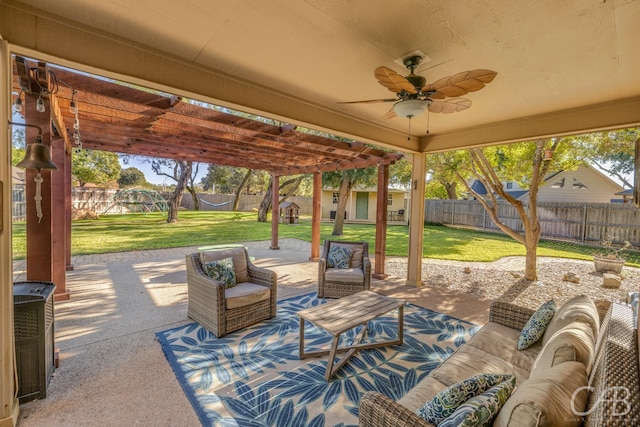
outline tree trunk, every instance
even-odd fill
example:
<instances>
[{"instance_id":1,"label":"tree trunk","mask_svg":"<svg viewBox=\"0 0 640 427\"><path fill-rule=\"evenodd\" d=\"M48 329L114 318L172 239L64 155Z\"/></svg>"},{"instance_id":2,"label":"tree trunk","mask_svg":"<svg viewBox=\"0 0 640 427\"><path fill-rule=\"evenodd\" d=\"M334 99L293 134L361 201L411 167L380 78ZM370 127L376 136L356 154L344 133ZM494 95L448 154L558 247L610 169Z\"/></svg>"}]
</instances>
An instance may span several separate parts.
<instances>
[{"instance_id":1,"label":"tree trunk","mask_svg":"<svg viewBox=\"0 0 640 427\"><path fill-rule=\"evenodd\" d=\"M167 219L167 223L176 223L178 219L178 212L182 197L187 185L187 182L191 174L192 168L192 161L187 162L177 162L179 165L179 172L176 187L168 202L169 210Z\"/></svg>"},{"instance_id":2,"label":"tree trunk","mask_svg":"<svg viewBox=\"0 0 640 427\"><path fill-rule=\"evenodd\" d=\"M334 224L332 235L337 236L343 235L344 215L349 194L353 185L353 184L348 178L344 178L341 183L339 194L339 198L336 210L336 216Z\"/></svg>"},{"instance_id":3,"label":"tree trunk","mask_svg":"<svg viewBox=\"0 0 640 427\"><path fill-rule=\"evenodd\" d=\"M194 208L195 212L200 210L200 202L195 189L193 186L186 186L186 189L190 194L192 198L194 204Z\"/></svg>"},{"instance_id":4,"label":"tree trunk","mask_svg":"<svg viewBox=\"0 0 640 427\"><path fill-rule=\"evenodd\" d=\"M267 214L272 202L272 192L273 180L274 179L270 178L266 193L261 202L258 211L258 222L267 222Z\"/></svg>"},{"instance_id":5,"label":"tree trunk","mask_svg":"<svg viewBox=\"0 0 640 427\"><path fill-rule=\"evenodd\" d=\"M449 200L454 200L458 199L456 190L457 184L456 182L441 182L441 183L444 187L447 193L447 196Z\"/></svg>"},{"instance_id":6,"label":"tree trunk","mask_svg":"<svg viewBox=\"0 0 640 427\"><path fill-rule=\"evenodd\" d=\"M247 184L250 178L253 173L253 169L248 169L242 181L236 190L232 208L233 211L238 211L239 207L240 197L240 195L243 189ZM265 214L265 222L266 220L266 212Z\"/></svg>"}]
</instances>

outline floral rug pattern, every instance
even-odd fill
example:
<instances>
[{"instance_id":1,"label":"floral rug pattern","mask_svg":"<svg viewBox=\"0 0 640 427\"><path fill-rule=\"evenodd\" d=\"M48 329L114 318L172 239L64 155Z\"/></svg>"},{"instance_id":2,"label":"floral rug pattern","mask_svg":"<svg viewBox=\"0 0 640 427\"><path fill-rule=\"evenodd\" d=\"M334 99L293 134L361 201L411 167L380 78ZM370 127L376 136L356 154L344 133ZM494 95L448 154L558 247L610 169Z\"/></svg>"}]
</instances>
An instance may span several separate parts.
<instances>
[{"instance_id":1,"label":"floral rug pattern","mask_svg":"<svg viewBox=\"0 0 640 427\"><path fill-rule=\"evenodd\" d=\"M278 302L277 317L218 339L199 324L193 323L156 333L165 355L204 426L246 427L287 426L358 426L358 400L365 391L379 391L397 400L471 337L478 328L473 324L409 304L405 308L403 345L363 350L355 354L328 383L324 379L328 356L298 360L299 319L296 313L305 308L325 303L314 293ZM364 341L378 341L396 337L398 312L394 311L369 322ZM307 352L329 347L332 336L307 322L305 328L305 342ZM359 331L358 327L343 335L342 345L351 344Z\"/></svg>"}]
</instances>

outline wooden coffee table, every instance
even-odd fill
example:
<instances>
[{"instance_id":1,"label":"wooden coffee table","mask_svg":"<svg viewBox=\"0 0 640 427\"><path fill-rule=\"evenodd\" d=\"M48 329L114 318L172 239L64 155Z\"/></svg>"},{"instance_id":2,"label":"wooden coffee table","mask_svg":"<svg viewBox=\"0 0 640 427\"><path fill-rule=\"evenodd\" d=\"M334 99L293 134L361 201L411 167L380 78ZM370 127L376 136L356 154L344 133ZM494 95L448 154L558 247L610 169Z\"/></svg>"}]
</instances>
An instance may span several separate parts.
<instances>
[{"instance_id":1,"label":"wooden coffee table","mask_svg":"<svg viewBox=\"0 0 640 427\"><path fill-rule=\"evenodd\" d=\"M403 328L404 302L369 291L364 291L314 307L302 310L297 313L300 319L299 359L301 359L329 354L325 380L329 381L357 350L393 345L401 345L403 341ZM360 343L367 329L367 322L398 308L398 322L397 339L372 343ZM305 352L304 335L305 320L330 333L333 337L330 349L310 352ZM343 333L360 325L364 326L351 346L338 348L340 337ZM347 353L334 365L337 354L346 351Z\"/></svg>"}]
</instances>

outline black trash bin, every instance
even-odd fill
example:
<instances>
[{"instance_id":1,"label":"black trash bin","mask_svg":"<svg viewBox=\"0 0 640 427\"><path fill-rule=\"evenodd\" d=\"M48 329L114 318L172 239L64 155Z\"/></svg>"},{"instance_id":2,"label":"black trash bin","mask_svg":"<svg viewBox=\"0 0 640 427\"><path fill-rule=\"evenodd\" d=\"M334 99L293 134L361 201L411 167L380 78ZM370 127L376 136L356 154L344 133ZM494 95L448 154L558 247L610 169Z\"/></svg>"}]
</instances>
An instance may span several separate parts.
<instances>
[{"instance_id":1,"label":"black trash bin","mask_svg":"<svg viewBox=\"0 0 640 427\"><path fill-rule=\"evenodd\" d=\"M23 281L25 282L14 282L13 288L14 300L14 330L18 379L18 397L20 403L45 398L49 381L55 369L54 360L54 314L53 293L56 286L50 282Z\"/></svg>"}]
</instances>

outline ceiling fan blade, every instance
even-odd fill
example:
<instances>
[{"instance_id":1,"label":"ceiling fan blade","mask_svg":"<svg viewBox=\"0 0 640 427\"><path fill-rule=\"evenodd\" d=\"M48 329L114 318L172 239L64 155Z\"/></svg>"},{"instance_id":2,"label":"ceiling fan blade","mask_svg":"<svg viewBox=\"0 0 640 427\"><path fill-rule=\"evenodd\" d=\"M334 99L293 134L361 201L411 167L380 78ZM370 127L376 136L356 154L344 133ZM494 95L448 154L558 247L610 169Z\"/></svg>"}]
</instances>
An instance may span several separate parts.
<instances>
[{"instance_id":1,"label":"ceiling fan blade","mask_svg":"<svg viewBox=\"0 0 640 427\"><path fill-rule=\"evenodd\" d=\"M433 100L428 108L430 112L435 113L441 113L448 114L465 110L469 108L472 104L471 100L464 98L452 98L444 100Z\"/></svg>"},{"instance_id":2,"label":"ceiling fan blade","mask_svg":"<svg viewBox=\"0 0 640 427\"><path fill-rule=\"evenodd\" d=\"M382 66L375 69L374 75L380 84L386 87L391 91L397 93L405 91L411 94L417 93L416 89L405 77L386 67Z\"/></svg>"},{"instance_id":3,"label":"ceiling fan blade","mask_svg":"<svg viewBox=\"0 0 640 427\"><path fill-rule=\"evenodd\" d=\"M354 101L338 102L338 104L357 104L361 103L368 104L373 103L394 102L398 101L398 99L397 98L394 98L390 99L376 99L368 100Z\"/></svg>"},{"instance_id":4,"label":"ceiling fan blade","mask_svg":"<svg viewBox=\"0 0 640 427\"><path fill-rule=\"evenodd\" d=\"M464 95L468 93L482 89L486 84L491 82L498 73L494 71L481 69L467 71L443 78L425 86L422 91L435 91L436 93L431 97L442 100L442 96L449 97L455 97Z\"/></svg>"},{"instance_id":5,"label":"ceiling fan blade","mask_svg":"<svg viewBox=\"0 0 640 427\"><path fill-rule=\"evenodd\" d=\"M382 117L386 120L398 117L393 107Z\"/></svg>"}]
</instances>

